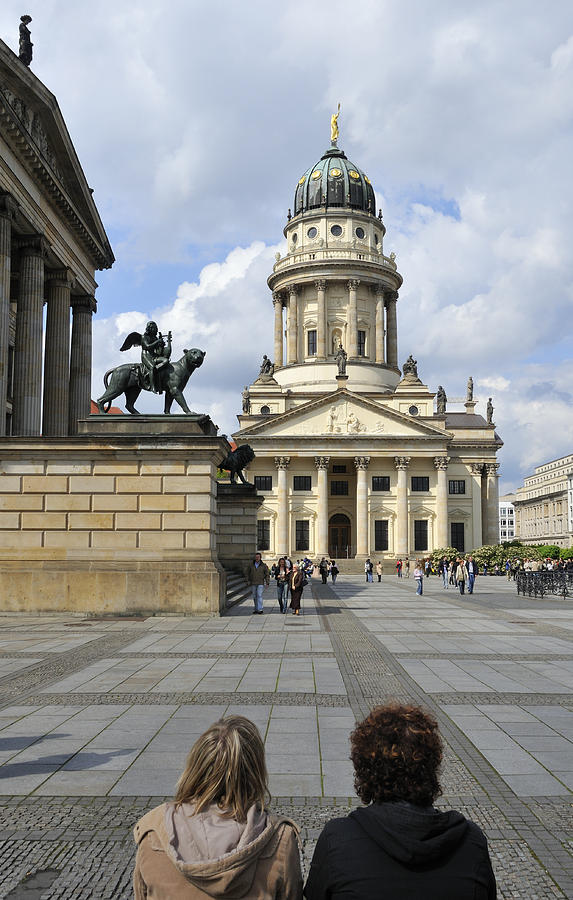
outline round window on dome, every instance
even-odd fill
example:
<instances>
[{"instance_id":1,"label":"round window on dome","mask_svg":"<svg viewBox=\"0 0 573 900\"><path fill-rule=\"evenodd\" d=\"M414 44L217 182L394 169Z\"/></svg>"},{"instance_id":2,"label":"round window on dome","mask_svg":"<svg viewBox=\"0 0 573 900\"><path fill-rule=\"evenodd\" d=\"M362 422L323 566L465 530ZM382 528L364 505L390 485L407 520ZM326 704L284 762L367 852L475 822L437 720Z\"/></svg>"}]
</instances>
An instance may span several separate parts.
<instances>
[{"instance_id":1,"label":"round window on dome","mask_svg":"<svg viewBox=\"0 0 573 900\"><path fill-rule=\"evenodd\" d=\"M357 227L355 231L356 235L359 239L364 239L365 235L365 230L361 227Z\"/></svg>"},{"instance_id":2,"label":"round window on dome","mask_svg":"<svg viewBox=\"0 0 573 900\"><path fill-rule=\"evenodd\" d=\"M313 239L317 237L318 231L316 227L313 226L309 228L307 232L307 236L311 239Z\"/></svg>"},{"instance_id":3,"label":"round window on dome","mask_svg":"<svg viewBox=\"0 0 573 900\"><path fill-rule=\"evenodd\" d=\"M304 175L299 179L298 184L300 185L304 183L305 181L306 176Z\"/></svg>"},{"instance_id":4,"label":"round window on dome","mask_svg":"<svg viewBox=\"0 0 573 900\"><path fill-rule=\"evenodd\" d=\"M412 416L416 416L419 414L419 410L417 406L413 405L409 407L409 414Z\"/></svg>"},{"instance_id":5,"label":"round window on dome","mask_svg":"<svg viewBox=\"0 0 573 900\"><path fill-rule=\"evenodd\" d=\"M315 180L321 177L322 173L321 170L315 170L312 174L311 178L314 180Z\"/></svg>"},{"instance_id":6,"label":"round window on dome","mask_svg":"<svg viewBox=\"0 0 573 900\"><path fill-rule=\"evenodd\" d=\"M270 413L270 407L267 405L263 405L261 408L260 413L263 415L269 415Z\"/></svg>"},{"instance_id":7,"label":"round window on dome","mask_svg":"<svg viewBox=\"0 0 573 900\"><path fill-rule=\"evenodd\" d=\"M341 235L343 230L341 226L336 224L332 225L330 230L332 235L336 237L340 236Z\"/></svg>"},{"instance_id":8,"label":"round window on dome","mask_svg":"<svg viewBox=\"0 0 573 900\"><path fill-rule=\"evenodd\" d=\"M296 232L292 234L292 240L293 244L296 244L298 239L298 236Z\"/></svg>"}]
</instances>

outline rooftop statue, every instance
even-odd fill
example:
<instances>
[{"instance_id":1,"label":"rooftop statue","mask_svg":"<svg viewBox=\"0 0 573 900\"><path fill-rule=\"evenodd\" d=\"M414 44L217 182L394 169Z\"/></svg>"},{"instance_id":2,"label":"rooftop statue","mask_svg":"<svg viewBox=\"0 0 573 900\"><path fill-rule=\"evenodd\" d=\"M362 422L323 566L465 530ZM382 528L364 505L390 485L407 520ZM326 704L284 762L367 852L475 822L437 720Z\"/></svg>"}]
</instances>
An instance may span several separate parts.
<instances>
[{"instance_id":1,"label":"rooftop statue","mask_svg":"<svg viewBox=\"0 0 573 900\"><path fill-rule=\"evenodd\" d=\"M473 380L472 376L470 376L467 383L466 402L473 402Z\"/></svg>"},{"instance_id":2,"label":"rooftop statue","mask_svg":"<svg viewBox=\"0 0 573 900\"><path fill-rule=\"evenodd\" d=\"M338 368L338 375L346 375L347 354L342 345L340 343L338 349L335 355L335 360L337 364Z\"/></svg>"},{"instance_id":3,"label":"rooftop statue","mask_svg":"<svg viewBox=\"0 0 573 900\"><path fill-rule=\"evenodd\" d=\"M445 391L441 385L438 388L436 396L437 404L437 415L444 415L446 412L447 396Z\"/></svg>"},{"instance_id":4,"label":"rooftop statue","mask_svg":"<svg viewBox=\"0 0 573 900\"><path fill-rule=\"evenodd\" d=\"M411 354L403 365L403 376L410 375L418 379L417 360L415 360Z\"/></svg>"},{"instance_id":5,"label":"rooftop statue","mask_svg":"<svg viewBox=\"0 0 573 900\"><path fill-rule=\"evenodd\" d=\"M32 60L33 46L31 39L31 34L28 25L32 20L31 16L27 15L23 15L21 18L21 23L19 27L19 59L27 66L29 66Z\"/></svg>"},{"instance_id":6,"label":"rooftop statue","mask_svg":"<svg viewBox=\"0 0 573 900\"><path fill-rule=\"evenodd\" d=\"M113 400L125 392L126 408L132 415L140 415L134 404L142 390L160 394L165 392L164 414L169 416L174 399L187 415L197 415L188 406L182 393L192 373L202 365L206 352L195 348L183 351L183 357L175 363L170 363L171 347L171 331L165 339L158 330L155 322L148 322L144 333L134 332L129 334L119 350L124 351L136 346L141 346L141 364L128 363L109 370L104 375L105 392L97 401L99 413L107 413Z\"/></svg>"},{"instance_id":7,"label":"rooftop statue","mask_svg":"<svg viewBox=\"0 0 573 900\"><path fill-rule=\"evenodd\" d=\"M492 402L492 398L490 397L487 404L486 410L487 420L487 424L492 425L493 423L493 416L494 408Z\"/></svg>"},{"instance_id":8,"label":"rooftop statue","mask_svg":"<svg viewBox=\"0 0 573 900\"><path fill-rule=\"evenodd\" d=\"M271 378L274 374L274 365L272 361L264 353L259 372L259 377L264 376Z\"/></svg>"},{"instance_id":9,"label":"rooftop statue","mask_svg":"<svg viewBox=\"0 0 573 900\"><path fill-rule=\"evenodd\" d=\"M341 105L338 103L337 113L331 116L331 144L335 145L339 136L338 119L340 112Z\"/></svg>"}]
</instances>

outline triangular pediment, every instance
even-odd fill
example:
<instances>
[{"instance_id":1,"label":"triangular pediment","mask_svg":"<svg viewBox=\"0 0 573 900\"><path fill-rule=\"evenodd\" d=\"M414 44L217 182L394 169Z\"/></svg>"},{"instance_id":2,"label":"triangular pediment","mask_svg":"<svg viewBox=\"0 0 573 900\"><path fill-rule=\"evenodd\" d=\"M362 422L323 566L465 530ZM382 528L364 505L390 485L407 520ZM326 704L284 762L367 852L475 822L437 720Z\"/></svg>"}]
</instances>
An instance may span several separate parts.
<instances>
[{"instance_id":1,"label":"triangular pediment","mask_svg":"<svg viewBox=\"0 0 573 900\"><path fill-rule=\"evenodd\" d=\"M437 426L404 414L383 404L343 389L300 405L284 413L243 429L235 437L245 440L249 437L287 437L316 435L341 439L363 437L437 438L448 439L450 434Z\"/></svg>"},{"instance_id":2,"label":"triangular pediment","mask_svg":"<svg viewBox=\"0 0 573 900\"><path fill-rule=\"evenodd\" d=\"M16 56L4 42L0 41L0 124L2 135L23 167L28 170L36 185L41 187L47 202L54 206L86 247L96 269L109 268L115 259L86 179L55 96L44 85Z\"/></svg>"}]
</instances>

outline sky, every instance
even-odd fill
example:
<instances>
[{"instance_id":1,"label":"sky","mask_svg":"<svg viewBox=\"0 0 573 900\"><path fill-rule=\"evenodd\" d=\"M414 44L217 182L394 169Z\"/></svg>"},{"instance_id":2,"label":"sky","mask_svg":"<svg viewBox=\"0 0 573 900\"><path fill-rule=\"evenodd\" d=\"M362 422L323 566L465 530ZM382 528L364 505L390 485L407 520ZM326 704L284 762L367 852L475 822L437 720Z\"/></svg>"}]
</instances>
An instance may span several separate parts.
<instances>
[{"instance_id":1,"label":"sky","mask_svg":"<svg viewBox=\"0 0 573 900\"><path fill-rule=\"evenodd\" d=\"M330 140L330 115L341 102L339 147L371 178L386 225L385 253L394 251L404 282L398 303L399 359L416 356L420 378L433 390L442 383L449 398L464 398L467 378L472 374L480 413L492 395L495 424L505 444L499 455L502 492L515 489L534 466L573 451L573 218L571 161L573 157L573 5L567 0L499 0L477 4L455 0L362 0L356 4L334 0L252 0L99 1L4 0L0 9L0 37L17 52L19 16L32 15L33 71L56 95L117 258L112 270L96 273L98 313L94 320L94 398L102 393L102 372L126 359L118 350L126 334L153 318L174 334L174 356L190 345L207 350L204 366L192 378L185 394L192 409L209 413L225 434L236 430L241 388L255 379L263 352L273 354L273 308L267 284L277 250L284 251L283 229L299 176L319 159ZM147 396L138 406L146 412L162 412L162 398Z\"/></svg>"}]
</instances>

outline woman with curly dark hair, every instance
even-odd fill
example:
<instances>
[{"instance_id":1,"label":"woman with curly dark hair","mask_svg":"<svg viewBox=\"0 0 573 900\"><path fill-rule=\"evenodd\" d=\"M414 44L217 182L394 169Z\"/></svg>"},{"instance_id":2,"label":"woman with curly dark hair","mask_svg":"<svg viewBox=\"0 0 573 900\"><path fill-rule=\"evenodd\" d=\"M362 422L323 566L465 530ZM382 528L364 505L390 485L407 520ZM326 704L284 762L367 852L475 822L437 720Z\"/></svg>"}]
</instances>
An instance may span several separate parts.
<instances>
[{"instance_id":1,"label":"woman with curly dark hair","mask_svg":"<svg viewBox=\"0 0 573 900\"><path fill-rule=\"evenodd\" d=\"M354 767L356 792L365 805L344 818L331 820L324 828L317 843L304 893L308 900L457 900L496 900L496 885L485 836L478 826L456 811L439 812L432 804L440 794L439 773L443 750L436 720L419 707L394 704L375 708L351 735L351 756Z\"/></svg>"}]
</instances>

